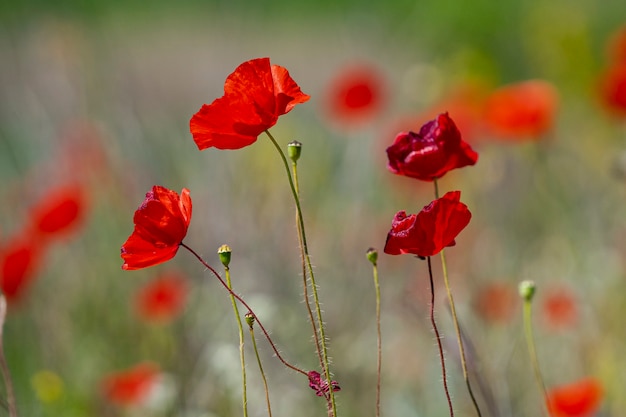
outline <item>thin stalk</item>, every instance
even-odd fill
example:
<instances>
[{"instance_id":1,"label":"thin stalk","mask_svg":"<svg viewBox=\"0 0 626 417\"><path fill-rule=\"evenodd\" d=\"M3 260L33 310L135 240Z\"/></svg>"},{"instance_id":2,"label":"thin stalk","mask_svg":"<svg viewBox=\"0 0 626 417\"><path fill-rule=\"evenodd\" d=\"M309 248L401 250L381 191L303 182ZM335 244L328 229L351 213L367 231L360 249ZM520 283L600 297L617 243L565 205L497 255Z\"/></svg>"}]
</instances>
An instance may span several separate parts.
<instances>
[{"instance_id":1,"label":"thin stalk","mask_svg":"<svg viewBox=\"0 0 626 417\"><path fill-rule=\"evenodd\" d=\"M380 417L381 380L382 362L382 344L381 321L381 297L378 273L377 263L373 263L373 274L376 299L376 312L377 334L377 374L376 397L376 417Z\"/></svg>"},{"instance_id":2,"label":"thin stalk","mask_svg":"<svg viewBox=\"0 0 626 417\"><path fill-rule=\"evenodd\" d=\"M238 295L232 291L214 268L211 267L200 255L187 245L181 242L179 245L187 250L206 268L212 273L229 293L232 296L244 306L254 317L277 358L287 367L307 377L308 380L308 373L305 371L289 363L283 358L261 321L248 304Z\"/></svg>"},{"instance_id":3,"label":"thin stalk","mask_svg":"<svg viewBox=\"0 0 626 417\"><path fill-rule=\"evenodd\" d=\"M523 310L524 322L525 336L527 343L530 359L533 367L535 380L538 388L544 398L544 405L543 409L548 417L550 416L549 409L548 410L549 399L542 375L541 373L535 346L532 327L531 312L531 300L527 300L525 299L523 303Z\"/></svg>"},{"instance_id":4,"label":"thin stalk","mask_svg":"<svg viewBox=\"0 0 626 417\"><path fill-rule=\"evenodd\" d=\"M4 351L3 342L3 330L7 309L7 304L4 295L0 295L0 370L4 380L7 396L7 402L9 414L10 417L17 417L16 401L15 398L12 381Z\"/></svg>"},{"instance_id":5,"label":"thin stalk","mask_svg":"<svg viewBox=\"0 0 626 417\"><path fill-rule=\"evenodd\" d=\"M270 132L267 129L265 132L277 150L283 162L285 168L292 193L297 210L298 216L298 222L301 233L303 250L305 255L307 267L309 274L310 283L313 295L319 330L319 339L322 350L323 366L325 377L329 385L331 384L331 378L327 344L325 333L325 328L322 315L314 273L308 250L305 228L299 197L293 181L286 156ZM330 388L330 398L329 417L336 417L336 404L334 391Z\"/></svg>"},{"instance_id":6,"label":"thin stalk","mask_svg":"<svg viewBox=\"0 0 626 417\"><path fill-rule=\"evenodd\" d=\"M449 303L458 344L463 374L467 389L470 396L478 417L482 417L482 415L471 386L463 342L463 338L461 334L460 328L454 301L449 282L447 270L447 265L445 255L445 250L441 249L440 256L442 264L442 270L447 296ZM438 199L439 195L438 183L436 179L433 181L435 192L435 198Z\"/></svg>"},{"instance_id":7,"label":"thin stalk","mask_svg":"<svg viewBox=\"0 0 626 417\"><path fill-rule=\"evenodd\" d=\"M449 408L450 417L454 417L454 412L451 399L448 388L447 381L445 362L444 354L440 336L436 323L434 315L434 301L435 303L434 288L433 277L431 261L431 256L427 257L428 265L430 287L431 293L430 316L431 321L436 337L441 363L442 371L443 385L445 393Z\"/></svg>"},{"instance_id":8,"label":"thin stalk","mask_svg":"<svg viewBox=\"0 0 626 417\"><path fill-rule=\"evenodd\" d=\"M262 379L263 381L267 406L268 414L269 417L272 417L272 414L269 393L269 389L266 377L259 354L255 336L254 331L253 325L254 324L250 323L249 330L252 341L253 347L256 357Z\"/></svg>"},{"instance_id":9,"label":"thin stalk","mask_svg":"<svg viewBox=\"0 0 626 417\"><path fill-rule=\"evenodd\" d=\"M245 364L244 341L244 336L242 322L237 305L236 300L231 292L230 297L238 327L239 337L239 350L241 367L242 377L242 399L243 413L244 417L248 417L247 398L247 380ZM232 287L229 266L224 267L227 287L232 291Z\"/></svg>"}]
</instances>

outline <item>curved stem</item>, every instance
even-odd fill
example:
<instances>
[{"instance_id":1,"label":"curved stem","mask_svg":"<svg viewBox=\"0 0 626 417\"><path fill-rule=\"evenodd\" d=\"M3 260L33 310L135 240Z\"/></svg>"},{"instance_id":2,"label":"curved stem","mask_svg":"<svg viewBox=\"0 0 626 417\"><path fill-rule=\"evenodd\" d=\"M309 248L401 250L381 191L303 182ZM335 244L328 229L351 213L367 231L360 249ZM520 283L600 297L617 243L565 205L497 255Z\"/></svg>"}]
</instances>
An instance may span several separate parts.
<instances>
[{"instance_id":1,"label":"curved stem","mask_svg":"<svg viewBox=\"0 0 626 417\"><path fill-rule=\"evenodd\" d=\"M527 343L530 358L534 372L535 380L540 391L544 398L544 409L546 416L550 417L549 408L549 399L547 392L541 373L535 346L532 328L531 311L531 300L524 300L523 308L524 314L524 322L525 336Z\"/></svg>"},{"instance_id":2,"label":"curved stem","mask_svg":"<svg viewBox=\"0 0 626 417\"><path fill-rule=\"evenodd\" d=\"M431 294L430 317L434 332L435 332L441 362L442 372L443 385L450 412L450 417L454 417L454 412L448 388L444 355L440 335L436 323L434 316L434 302L435 302L433 278L431 260L431 256L427 257L428 264L429 278Z\"/></svg>"},{"instance_id":3,"label":"curved stem","mask_svg":"<svg viewBox=\"0 0 626 417\"><path fill-rule=\"evenodd\" d=\"M373 275L375 288L376 302L376 312L377 334L377 375L376 398L376 417L380 416L381 381L382 361L382 344L381 321L381 298L377 264L373 263Z\"/></svg>"},{"instance_id":4,"label":"curved stem","mask_svg":"<svg viewBox=\"0 0 626 417\"><path fill-rule=\"evenodd\" d=\"M272 417L272 414L269 393L269 389L266 377L259 354L255 336L253 326L253 324L250 324L249 329L250 335L252 340L253 346L260 372L263 381L265 393L267 408L269 417Z\"/></svg>"},{"instance_id":5,"label":"curved stem","mask_svg":"<svg viewBox=\"0 0 626 417\"><path fill-rule=\"evenodd\" d=\"M322 352L323 364L323 368L326 380L331 384L331 377L327 345L325 333L325 328L322 315L314 273L308 250L305 228L299 197L292 178L286 156L270 132L267 129L265 132L277 150L283 162L285 168L292 193L297 210L298 216L298 222L302 238L302 245L304 252L312 290L319 329L319 336ZM334 392L331 388L329 393L330 399L329 416L336 417L336 405Z\"/></svg>"},{"instance_id":6,"label":"curved stem","mask_svg":"<svg viewBox=\"0 0 626 417\"><path fill-rule=\"evenodd\" d=\"M475 397L470 383L464 346L454 301L449 282L447 270L447 266L444 249L441 249L440 256L442 264L442 270L447 296L449 303L452 316L459 349L461 364L464 378L468 392L470 396L478 417L483 417ZM439 192L437 180L433 180L435 192L435 198L439 199Z\"/></svg>"},{"instance_id":7,"label":"curved stem","mask_svg":"<svg viewBox=\"0 0 626 417\"><path fill-rule=\"evenodd\" d=\"M282 357L273 341L269 335L269 334L257 316L249 305L238 295L232 291L221 277L200 255L187 245L181 242L179 245L187 250L202 263L202 265L210 271L219 281L226 290L250 312L254 317L275 354L278 359L287 367L295 371L304 375L308 378L307 372L289 363Z\"/></svg>"}]
</instances>

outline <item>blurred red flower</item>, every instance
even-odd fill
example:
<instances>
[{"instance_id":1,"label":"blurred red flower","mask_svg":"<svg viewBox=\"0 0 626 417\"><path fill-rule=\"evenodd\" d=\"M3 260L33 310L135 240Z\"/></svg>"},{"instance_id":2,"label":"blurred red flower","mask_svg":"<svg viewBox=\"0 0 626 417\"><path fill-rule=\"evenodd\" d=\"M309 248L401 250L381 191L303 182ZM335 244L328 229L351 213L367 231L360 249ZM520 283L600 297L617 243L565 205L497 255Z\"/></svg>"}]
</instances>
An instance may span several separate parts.
<instances>
[{"instance_id":1,"label":"blurred red flower","mask_svg":"<svg viewBox=\"0 0 626 417\"><path fill-rule=\"evenodd\" d=\"M598 409L603 397L603 389L601 383L595 379L591 378L585 378L570 384L554 387L547 392L547 401L550 414L554 417L585 417L593 415Z\"/></svg>"},{"instance_id":2,"label":"blurred red flower","mask_svg":"<svg viewBox=\"0 0 626 417\"><path fill-rule=\"evenodd\" d=\"M86 206L85 202L86 198L82 188L76 185L68 185L53 190L40 200L36 206L32 209L31 216L31 221L35 233L44 238L51 237L59 237L72 232L79 226L85 215Z\"/></svg>"},{"instance_id":3,"label":"blurred red flower","mask_svg":"<svg viewBox=\"0 0 626 417\"><path fill-rule=\"evenodd\" d=\"M449 171L453 169L475 164L479 156L467 143L462 140L461 135L454 122L447 113L443 113L422 126L419 133L409 132L403 132L397 135L392 145L386 149L388 160L388 169L395 174L426 181L432 181L441 177Z\"/></svg>"},{"instance_id":4,"label":"blurred red flower","mask_svg":"<svg viewBox=\"0 0 626 417\"><path fill-rule=\"evenodd\" d=\"M466 205L460 202L460 191L452 191L447 193L442 197L433 201L422 209L418 214L407 215L405 211L399 211L394 217L391 230L388 234L384 249L385 253L393 255L406 254L408 253L423 257L432 256L438 253L446 246L453 246L458 235L469 223L471 214Z\"/></svg>"},{"instance_id":5,"label":"blurred red flower","mask_svg":"<svg viewBox=\"0 0 626 417\"><path fill-rule=\"evenodd\" d=\"M157 382L159 377L159 369L157 365L149 362L144 362L136 365L128 369L111 373L105 376L102 381L101 386L104 397L110 403L120 406L127 406L140 405L149 397Z\"/></svg>"},{"instance_id":6,"label":"blurred red flower","mask_svg":"<svg viewBox=\"0 0 626 417\"><path fill-rule=\"evenodd\" d=\"M182 275L172 272L168 272L149 282L138 291L135 298L135 307L138 314L145 321L163 323L170 321L180 314L184 307L186 302L189 289L187 281Z\"/></svg>"},{"instance_id":7,"label":"blurred red flower","mask_svg":"<svg viewBox=\"0 0 626 417\"><path fill-rule=\"evenodd\" d=\"M531 138L538 139L552 129L558 105L558 92L551 83L541 80L529 80L508 85L500 88L495 91L486 99L483 116L485 125L496 135L507 138L516 139Z\"/></svg>"},{"instance_id":8,"label":"blurred red flower","mask_svg":"<svg viewBox=\"0 0 626 417\"><path fill-rule=\"evenodd\" d=\"M578 312L577 301L575 297L567 287L560 286L558 287L548 288L542 298L541 308L542 314L546 324L550 327L556 329L560 329L572 326L578 321Z\"/></svg>"},{"instance_id":9,"label":"blurred red flower","mask_svg":"<svg viewBox=\"0 0 626 417\"><path fill-rule=\"evenodd\" d=\"M44 249L30 233L25 233L15 237L4 243L0 250L0 287L3 293L9 302L15 301L19 299L35 277L40 264Z\"/></svg>"},{"instance_id":10,"label":"blurred red flower","mask_svg":"<svg viewBox=\"0 0 626 417\"><path fill-rule=\"evenodd\" d=\"M325 111L332 120L342 124L353 125L366 122L378 114L382 108L385 101L385 91L383 78L375 68L367 65L355 65L342 69L331 81L326 95L325 106Z\"/></svg>"},{"instance_id":11,"label":"blurred red flower","mask_svg":"<svg viewBox=\"0 0 626 417\"><path fill-rule=\"evenodd\" d=\"M608 57L611 62L618 63L626 63L626 25L625 25L615 31L611 37L608 42Z\"/></svg>"},{"instance_id":12,"label":"blurred red flower","mask_svg":"<svg viewBox=\"0 0 626 417\"><path fill-rule=\"evenodd\" d=\"M479 290L474 301L474 307L479 316L485 320L490 322L503 323L509 322L514 316L519 298L518 294L515 288L505 283L495 282L484 286L483 288Z\"/></svg>"},{"instance_id":13,"label":"blurred red flower","mask_svg":"<svg viewBox=\"0 0 626 417\"><path fill-rule=\"evenodd\" d=\"M192 211L192 203L188 189L183 188L180 196L175 192L161 186L153 186L152 190L146 194L146 198L134 215L134 231L122 246L121 255L124 261L122 268L126 270L139 269L163 263L174 257L187 232L190 223Z\"/></svg>"},{"instance_id":14,"label":"blurred red flower","mask_svg":"<svg viewBox=\"0 0 626 417\"><path fill-rule=\"evenodd\" d=\"M197 146L201 150L211 147L222 149L239 149L254 143L260 134L276 124L278 117L289 112L296 105L308 101L310 96L303 93L284 67L271 65L269 58L260 58L245 62L226 78L223 96L213 101L210 105L204 104L201 108L190 120L190 130Z\"/></svg>"},{"instance_id":15,"label":"blurred red flower","mask_svg":"<svg viewBox=\"0 0 626 417\"><path fill-rule=\"evenodd\" d=\"M601 74L600 79L599 90L600 98L609 111L618 116L626 117L626 59L624 62L613 65Z\"/></svg>"}]
</instances>

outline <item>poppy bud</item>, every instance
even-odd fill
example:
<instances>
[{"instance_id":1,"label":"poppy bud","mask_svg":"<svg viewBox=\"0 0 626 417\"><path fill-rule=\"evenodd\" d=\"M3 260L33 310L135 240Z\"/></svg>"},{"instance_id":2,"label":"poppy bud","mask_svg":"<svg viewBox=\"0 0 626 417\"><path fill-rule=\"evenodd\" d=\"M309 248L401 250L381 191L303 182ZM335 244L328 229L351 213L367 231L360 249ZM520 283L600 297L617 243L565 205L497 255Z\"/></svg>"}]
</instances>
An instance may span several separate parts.
<instances>
[{"instance_id":1,"label":"poppy bud","mask_svg":"<svg viewBox=\"0 0 626 417\"><path fill-rule=\"evenodd\" d=\"M373 248L369 248L366 253L366 256L369 261L374 265L378 264L377 263L378 254L377 250Z\"/></svg>"},{"instance_id":2,"label":"poppy bud","mask_svg":"<svg viewBox=\"0 0 626 417\"><path fill-rule=\"evenodd\" d=\"M300 157L301 153L302 145L300 142L294 140L287 145L288 155L292 162L297 162Z\"/></svg>"},{"instance_id":3,"label":"poppy bud","mask_svg":"<svg viewBox=\"0 0 626 417\"><path fill-rule=\"evenodd\" d=\"M520 296L524 299L525 302L530 302L532 299L535 293L536 287L534 281L526 280L520 283L518 288Z\"/></svg>"},{"instance_id":4,"label":"poppy bud","mask_svg":"<svg viewBox=\"0 0 626 417\"><path fill-rule=\"evenodd\" d=\"M247 313L244 317L246 322L250 328L251 329L252 329L255 321L255 316L251 313Z\"/></svg>"},{"instance_id":5,"label":"poppy bud","mask_svg":"<svg viewBox=\"0 0 626 417\"><path fill-rule=\"evenodd\" d=\"M228 245L224 244L225 245L220 246L217 252L220 260L224 267L228 268L230 262L231 256L231 249Z\"/></svg>"}]
</instances>

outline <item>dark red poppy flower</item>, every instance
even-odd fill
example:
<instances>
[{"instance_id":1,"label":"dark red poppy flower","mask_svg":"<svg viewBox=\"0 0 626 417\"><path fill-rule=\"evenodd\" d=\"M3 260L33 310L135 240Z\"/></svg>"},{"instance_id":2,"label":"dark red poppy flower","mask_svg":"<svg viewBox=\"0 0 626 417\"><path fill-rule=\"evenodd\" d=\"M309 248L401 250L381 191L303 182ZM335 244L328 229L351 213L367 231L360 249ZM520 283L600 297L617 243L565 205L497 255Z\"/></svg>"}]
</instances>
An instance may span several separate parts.
<instances>
[{"instance_id":1,"label":"dark red poppy flower","mask_svg":"<svg viewBox=\"0 0 626 417\"><path fill-rule=\"evenodd\" d=\"M562 329L571 327L577 323L578 319L578 310L577 301L574 295L570 289L566 287L561 286L547 289L542 298L541 311L546 325L554 329Z\"/></svg>"},{"instance_id":2,"label":"dark red poppy flower","mask_svg":"<svg viewBox=\"0 0 626 417\"><path fill-rule=\"evenodd\" d=\"M447 113L441 113L438 117L422 126L419 133L409 132L404 132L397 135L392 145L386 149L388 160L388 169L395 174L427 181L432 181L441 177L449 171L453 169L475 164L479 156L467 143L462 140L461 135L454 122Z\"/></svg>"},{"instance_id":3,"label":"dark red poppy flower","mask_svg":"<svg viewBox=\"0 0 626 417\"><path fill-rule=\"evenodd\" d=\"M164 323L170 321L180 314L184 307L186 302L189 289L187 280L180 274L173 272L168 272L151 281L138 291L135 298L135 307L139 316L146 321L151 322Z\"/></svg>"},{"instance_id":4,"label":"dark red poppy flower","mask_svg":"<svg viewBox=\"0 0 626 417\"><path fill-rule=\"evenodd\" d=\"M128 270L144 268L165 262L174 257L187 232L190 223L192 211L192 203L188 189L183 188L180 196L175 192L161 186L154 186L134 215L134 231L123 245L121 249L121 255L124 261L123 269Z\"/></svg>"},{"instance_id":5,"label":"dark red poppy flower","mask_svg":"<svg viewBox=\"0 0 626 417\"><path fill-rule=\"evenodd\" d=\"M9 302L15 301L20 298L36 276L43 255L44 249L39 243L37 239L33 239L30 233L17 236L4 243L0 250L0 287L3 293Z\"/></svg>"},{"instance_id":6,"label":"dark red poppy flower","mask_svg":"<svg viewBox=\"0 0 626 417\"><path fill-rule=\"evenodd\" d=\"M104 398L111 403L120 406L133 406L140 405L148 399L153 390L157 385L159 377L159 369L157 365L149 362L145 362L136 365L128 369L111 373L105 376L102 380L101 387Z\"/></svg>"},{"instance_id":7,"label":"dark red poppy flower","mask_svg":"<svg viewBox=\"0 0 626 417\"><path fill-rule=\"evenodd\" d=\"M342 124L351 125L366 122L377 115L382 108L385 101L385 91L383 78L376 68L362 64L348 67L340 71L330 82L325 102L325 111L330 119Z\"/></svg>"},{"instance_id":8,"label":"dark red poppy flower","mask_svg":"<svg viewBox=\"0 0 626 417\"><path fill-rule=\"evenodd\" d=\"M585 378L578 381L565 385L554 387L547 392L547 401L551 416L556 417L588 417L593 415L599 407L603 396L603 388L600 382L593 378Z\"/></svg>"},{"instance_id":9,"label":"dark red poppy flower","mask_svg":"<svg viewBox=\"0 0 626 417\"><path fill-rule=\"evenodd\" d=\"M516 289L511 286L504 283L495 282L484 286L478 293L474 302L474 307L479 316L488 322L497 323L508 323L514 317L519 298Z\"/></svg>"},{"instance_id":10,"label":"dark red poppy flower","mask_svg":"<svg viewBox=\"0 0 626 417\"><path fill-rule=\"evenodd\" d=\"M551 83L541 80L529 80L523 82L515 83L502 87L495 91L486 99L483 116L486 127L495 134L504 138L516 139L531 138L538 139L550 131L553 127L558 105L558 92Z\"/></svg>"},{"instance_id":11,"label":"dark red poppy flower","mask_svg":"<svg viewBox=\"0 0 626 417\"><path fill-rule=\"evenodd\" d=\"M395 216L384 247L384 252L391 255L412 254L423 257L433 256L438 253L445 247L454 245L456 236L466 227L472 215L466 205L460 202L460 191L447 192L443 197L433 201L422 209L418 214L407 215L405 211L399 211Z\"/></svg>"},{"instance_id":12,"label":"dark red poppy flower","mask_svg":"<svg viewBox=\"0 0 626 417\"><path fill-rule=\"evenodd\" d=\"M260 134L276 124L279 116L286 114L296 105L308 101L310 96L303 93L284 67L271 65L269 58L260 58L245 62L227 77L224 87L224 95L208 105L204 105L190 120L190 130L197 146L201 150L211 147L222 149L238 149L254 143Z\"/></svg>"},{"instance_id":13,"label":"dark red poppy flower","mask_svg":"<svg viewBox=\"0 0 626 417\"><path fill-rule=\"evenodd\" d=\"M307 373L309 380L309 387L315 391L317 396L322 396L327 397L330 391L328 381L322 379L320 374L316 371L311 371ZM341 389L337 381L333 380L332 379L331 384L333 392L341 391Z\"/></svg>"},{"instance_id":14,"label":"dark red poppy flower","mask_svg":"<svg viewBox=\"0 0 626 417\"><path fill-rule=\"evenodd\" d=\"M607 109L609 111L617 116L626 117L626 60L624 63L616 64L607 69L600 77L600 81L599 90L600 98Z\"/></svg>"},{"instance_id":15,"label":"dark red poppy flower","mask_svg":"<svg viewBox=\"0 0 626 417\"><path fill-rule=\"evenodd\" d=\"M42 237L59 237L72 232L79 226L85 214L85 194L81 187L74 185L69 185L50 191L33 209L31 215L31 221L33 226L34 232Z\"/></svg>"}]
</instances>

